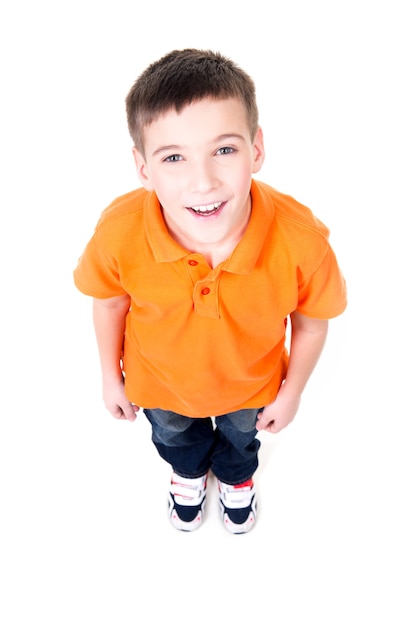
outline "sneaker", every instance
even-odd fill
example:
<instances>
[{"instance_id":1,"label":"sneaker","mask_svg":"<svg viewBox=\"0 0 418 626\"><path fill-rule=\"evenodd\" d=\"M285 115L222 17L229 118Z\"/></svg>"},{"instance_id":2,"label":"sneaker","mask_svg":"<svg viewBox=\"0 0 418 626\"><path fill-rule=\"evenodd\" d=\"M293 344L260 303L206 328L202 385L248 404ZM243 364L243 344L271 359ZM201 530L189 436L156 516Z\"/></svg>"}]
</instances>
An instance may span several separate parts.
<instances>
[{"instance_id":1,"label":"sneaker","mask_svg":"<svg viewBox=\"0 0 418 626\"><path fill-rule=\"evenodd\" d=\"M229 485L218 480L218 484L221 515L224 525L228 531L234 534L240 534L245 533L251 530L255 524L256 512L256 495L253 480L249 480L239 485Z\"/></svg>"},{"instance_id":2,"label":"sneaker","mask_svg":"<svg viewBox=\"0 0 418 626\"><path fill-rule=\"evenodd\" d=\"M194 531L200 526L203 520L203 515L206 499L207 474L201 477L192 479L181 477L173 471L169 496L169 517L172 524L176 529L184 531Z\"/></svg>"}]
</instances>

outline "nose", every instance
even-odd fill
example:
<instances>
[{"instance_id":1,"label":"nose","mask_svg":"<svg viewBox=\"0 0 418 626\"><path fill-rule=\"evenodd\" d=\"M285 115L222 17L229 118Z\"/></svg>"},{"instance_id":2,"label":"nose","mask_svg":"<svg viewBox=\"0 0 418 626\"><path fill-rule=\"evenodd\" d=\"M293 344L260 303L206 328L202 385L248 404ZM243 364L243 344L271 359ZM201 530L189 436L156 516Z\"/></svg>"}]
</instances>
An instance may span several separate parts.
<instances>
[{"instance_id":1,"label":"nose","mask_svg":"<svg viewBox=\"0 0 418 626\"><path fill-rule=\"evenodd\" d=\"M216 169L216 164L207 159L203 160L195 161L190 169L190 183L191 191L201 194L206 194L219 186L219 181Z\"/></svg>"}]
</instances>

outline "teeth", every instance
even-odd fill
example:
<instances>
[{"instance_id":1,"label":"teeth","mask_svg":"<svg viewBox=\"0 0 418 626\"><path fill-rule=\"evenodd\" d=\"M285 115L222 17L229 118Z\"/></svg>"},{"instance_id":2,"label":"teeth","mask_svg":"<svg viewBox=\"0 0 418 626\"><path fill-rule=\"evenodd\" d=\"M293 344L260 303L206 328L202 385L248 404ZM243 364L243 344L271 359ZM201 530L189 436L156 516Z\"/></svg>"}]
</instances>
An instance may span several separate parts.
<instances>
[{"instance_id":1,"label":"teeth","mask_svg":"<svg viewBox=\"0 0 418 626\"><path fill-rule=\"evenodd\" d=\"M216 210L223 203L219 202L218 202L211 204L207 205L195 206L189 207L196 212L205 213L207 213Z\"/></svg>"}]
</instances>

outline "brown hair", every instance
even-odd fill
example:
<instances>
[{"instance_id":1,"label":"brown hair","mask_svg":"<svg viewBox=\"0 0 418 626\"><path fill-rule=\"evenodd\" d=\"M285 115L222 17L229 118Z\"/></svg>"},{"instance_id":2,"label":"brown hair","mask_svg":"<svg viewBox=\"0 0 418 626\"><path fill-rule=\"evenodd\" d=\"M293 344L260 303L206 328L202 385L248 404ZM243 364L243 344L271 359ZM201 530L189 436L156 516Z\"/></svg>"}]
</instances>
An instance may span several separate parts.
<instances>
[{"instance_id":1,"label":"brown hair","mask_svg":"<svg viewBox=\"0 0 418 626\"><path fill-rule=\"evenodd\" d=\"M208 50L185 49L172 51L150 65L137 79L126 98L126 109L129 131L134 143L140 152L144 153L143 136L143 129L157 119L159 115L173 109L179 112L187 105L204 98L212 98L217 100L235 97L242 102L246 110L251 139L255 137L258 126L258 113L254 83L250 76L232 61L219 53Z\"/></svg>"}]
</instances>

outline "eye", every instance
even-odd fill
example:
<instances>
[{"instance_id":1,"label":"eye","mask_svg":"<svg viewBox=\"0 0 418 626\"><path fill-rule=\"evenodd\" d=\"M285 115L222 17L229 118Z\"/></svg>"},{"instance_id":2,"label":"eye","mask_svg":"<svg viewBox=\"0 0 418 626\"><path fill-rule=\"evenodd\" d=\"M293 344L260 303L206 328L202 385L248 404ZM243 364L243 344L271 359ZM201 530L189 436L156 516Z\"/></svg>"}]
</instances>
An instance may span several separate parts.
<instances>
[{"instance_id":1,"label":"eye","mask_svg":"<svg viewBox=\"0 0 418 626\"><path fill-rule=\"evenodd\" d=\"M182 159L181 155L177 154L173 154L163 159L165 160L162 161L171 163L181 161Z\"/></svg>"},{"instance_id":2,"label":"eye","mask_svg":"<svg viewBox=\"0 0 418 626\"><path fill-rule=\"evenodd\" d=\"M227 147L222 147L217 150L216 154L223 155L231 154L235 152L236 151L234 148L226 146Z\"/></svg>"}]
</instances>

